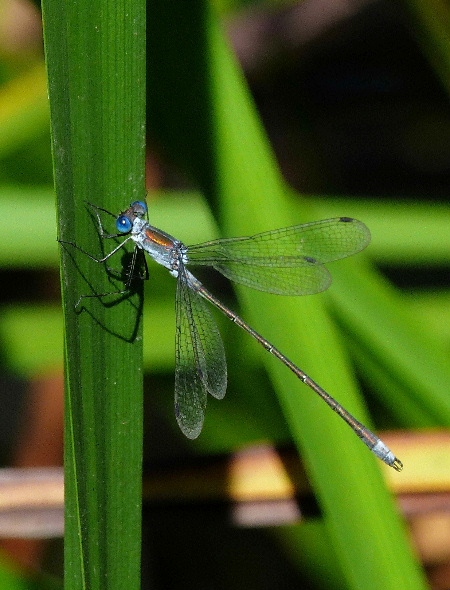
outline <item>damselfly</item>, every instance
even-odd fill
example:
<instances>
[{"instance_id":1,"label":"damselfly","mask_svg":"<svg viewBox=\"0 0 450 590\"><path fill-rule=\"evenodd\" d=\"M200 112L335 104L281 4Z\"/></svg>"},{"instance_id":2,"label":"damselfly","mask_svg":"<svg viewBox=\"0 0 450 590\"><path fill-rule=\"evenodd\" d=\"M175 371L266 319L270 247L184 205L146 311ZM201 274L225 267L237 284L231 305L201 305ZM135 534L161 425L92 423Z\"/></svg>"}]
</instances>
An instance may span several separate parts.
<instances>
[{"instance_id":1,"label":"damselfly","mask_svg":"<svg viewBox=\"0 0 450 590\"><path fill-rule=\"evenodd\" d=\"M136 201L115 219L118 234L109 235L104 232L99 211L114 215L104 209L94 206L102 237L115 238L126 236L124 240L103 258L97 258L73 244L96 262L104 263L131 240L135 243L135 251L142 250L167 269L177 279L176 308L175 415L182 432L190 439L198 438L203 426L208 393L219 400L225 396L227 382L227 368L223 344L217 325L205 300L215 306L236 324L247 332L326 402L356 433L371 450L387 464L400 471L403 465L383 441L361 423L310 377L267 340L205 288L203 284L188 270L188 266L210 266L232 281L263 291L284 295L304 295L317 293L329 288L332 276L323 264L347 257L364 249L370 241L370 232L362 222L346 216L261 233L247 237L220 239L188 247L168 233L150 225L147 219L148 208L144 201Z\"/></svg>"}]
</instances>

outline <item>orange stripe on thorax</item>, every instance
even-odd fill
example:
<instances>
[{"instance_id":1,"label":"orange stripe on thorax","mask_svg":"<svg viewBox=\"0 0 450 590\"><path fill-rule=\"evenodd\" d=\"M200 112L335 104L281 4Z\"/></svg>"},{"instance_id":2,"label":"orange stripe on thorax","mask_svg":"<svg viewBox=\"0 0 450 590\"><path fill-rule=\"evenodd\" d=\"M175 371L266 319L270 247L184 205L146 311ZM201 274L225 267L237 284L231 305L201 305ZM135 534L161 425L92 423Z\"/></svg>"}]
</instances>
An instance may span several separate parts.
<instances>
[{"instance_id":1,"label":"orange stripe on thorax","mask_svg":"<svg viewBox=\"0 0 450 590\"><path fill-rule=\"evenodd\" d=\"M173 240L168 236L158 231L155 231L149 228L150 229L146 229L145 233L148 239L153 242L164 247L169 248L173 248L174 244Z\"/></svg>"}]
</instances>

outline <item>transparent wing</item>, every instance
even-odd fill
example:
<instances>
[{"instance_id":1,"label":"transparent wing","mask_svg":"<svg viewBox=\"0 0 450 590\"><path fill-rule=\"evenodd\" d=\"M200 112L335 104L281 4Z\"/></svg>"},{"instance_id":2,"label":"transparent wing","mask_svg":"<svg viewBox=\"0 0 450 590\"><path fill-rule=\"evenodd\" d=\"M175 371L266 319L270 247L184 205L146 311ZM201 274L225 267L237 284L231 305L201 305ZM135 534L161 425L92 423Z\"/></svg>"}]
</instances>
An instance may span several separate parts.
<instances>
[{"instance_id":1,"label":"transparent wing","mask_svg":"<svg viewBox=\"0 0 450 590\"><path fill-rule=\"evenodd\" d=\"M327 289L331 282L331 277L324 264L350 256L364 249L370 241L370 230L361 222L352 218L340 217L261 233L254 236L217 240L189 247L188 251L189 263L195 265L210 265L231 280L264 291L287 295L302 295L316 293Z\"/></svg>"},{"instance_id":2,"label":"transparent wing","mask_svg":"<svg viewBox=\"0 0 450 590\"><path fill-rule=\"evenodd\" d=\"M208 392L219 400L225 396L227 381L227 372L225 354L222 340L216 323L207 304L196 291L190 288L192 274L181 267L177 283L176 306L177 325L176 330L175 406L175 412L178 423L183 433L190 439L196 438L201 432L204 420Z\"/></svg>"},{"instance_id":3,"label":"transparent wing","mask_svg":"<svg viewBox=\"0 0 450 590\"><path fill-rule=\"evenodd\" d=\"M326 290L333 280L326 266L310 263L306 266L283 268L252 266L245 266L240 262L229 262L227 263L217 263L213 265L216 270L233 281L261 291L282 295L291 295L295 296L313 294Z\"/></svg>"}]
</instances>

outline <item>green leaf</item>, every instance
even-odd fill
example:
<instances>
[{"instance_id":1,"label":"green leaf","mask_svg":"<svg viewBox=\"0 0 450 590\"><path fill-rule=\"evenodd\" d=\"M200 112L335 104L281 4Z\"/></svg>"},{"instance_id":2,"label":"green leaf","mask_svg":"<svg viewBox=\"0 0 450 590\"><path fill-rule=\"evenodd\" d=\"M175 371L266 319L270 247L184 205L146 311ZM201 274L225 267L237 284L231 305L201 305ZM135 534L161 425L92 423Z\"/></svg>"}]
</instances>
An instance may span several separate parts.
<instances>
[{"instance_id":1,"label":"green leaf","mask_svg":"<svg viewBox=\"0 0 450 590\"><path fill-rule=\"evenodd\" d=\"M65 465L66 506L65 553L65 585L72 590L79 588L138 588L140 584L142 421L142 345L141 327L142 293L140 289L131 296L96 297L79 300L83 294L101 294L123 289L123 282L69 243L62 246L62 286L65 333L66 380ZM49 87L59 238L77 245L96 256L114 246L115 242L102 244L93 212L84 204L88 201L116 213L133 201L145 197L144 177L145 83L145 2L110 2L106 0L62 3L57 0L44 0L42 4ZM123 262L119 253L111 263L118 270Z\"/></svg>"}]
</instances>

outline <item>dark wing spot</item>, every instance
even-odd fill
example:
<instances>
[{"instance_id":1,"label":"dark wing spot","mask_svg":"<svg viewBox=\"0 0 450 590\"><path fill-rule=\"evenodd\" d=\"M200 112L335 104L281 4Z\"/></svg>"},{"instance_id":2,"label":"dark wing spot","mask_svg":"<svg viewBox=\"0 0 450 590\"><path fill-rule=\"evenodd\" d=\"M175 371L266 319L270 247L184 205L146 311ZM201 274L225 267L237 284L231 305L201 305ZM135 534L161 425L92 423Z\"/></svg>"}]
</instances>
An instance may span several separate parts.
<instances>
[{"instance_id":1,"label":"dark wing spot","mask_svg":"<svg viewBox=\"0 0 450 590\"><path fill-rule=\"evenodd\" d=\"M305 261L311 264L318 264L318 263L317 259L314 258L309 256L305 256L303 257Z\"/></svg>"},{"instance_id":2,"label":"dark wing spot","mask_svg":"<svg viewBox=\"0 0 450 590\"><path fill-rule=\"evenodd\" d=\"M340 221L343 222L351 222L355 221L354 218L346 217L340 217Z\"/></svg>"}]
</instances>

